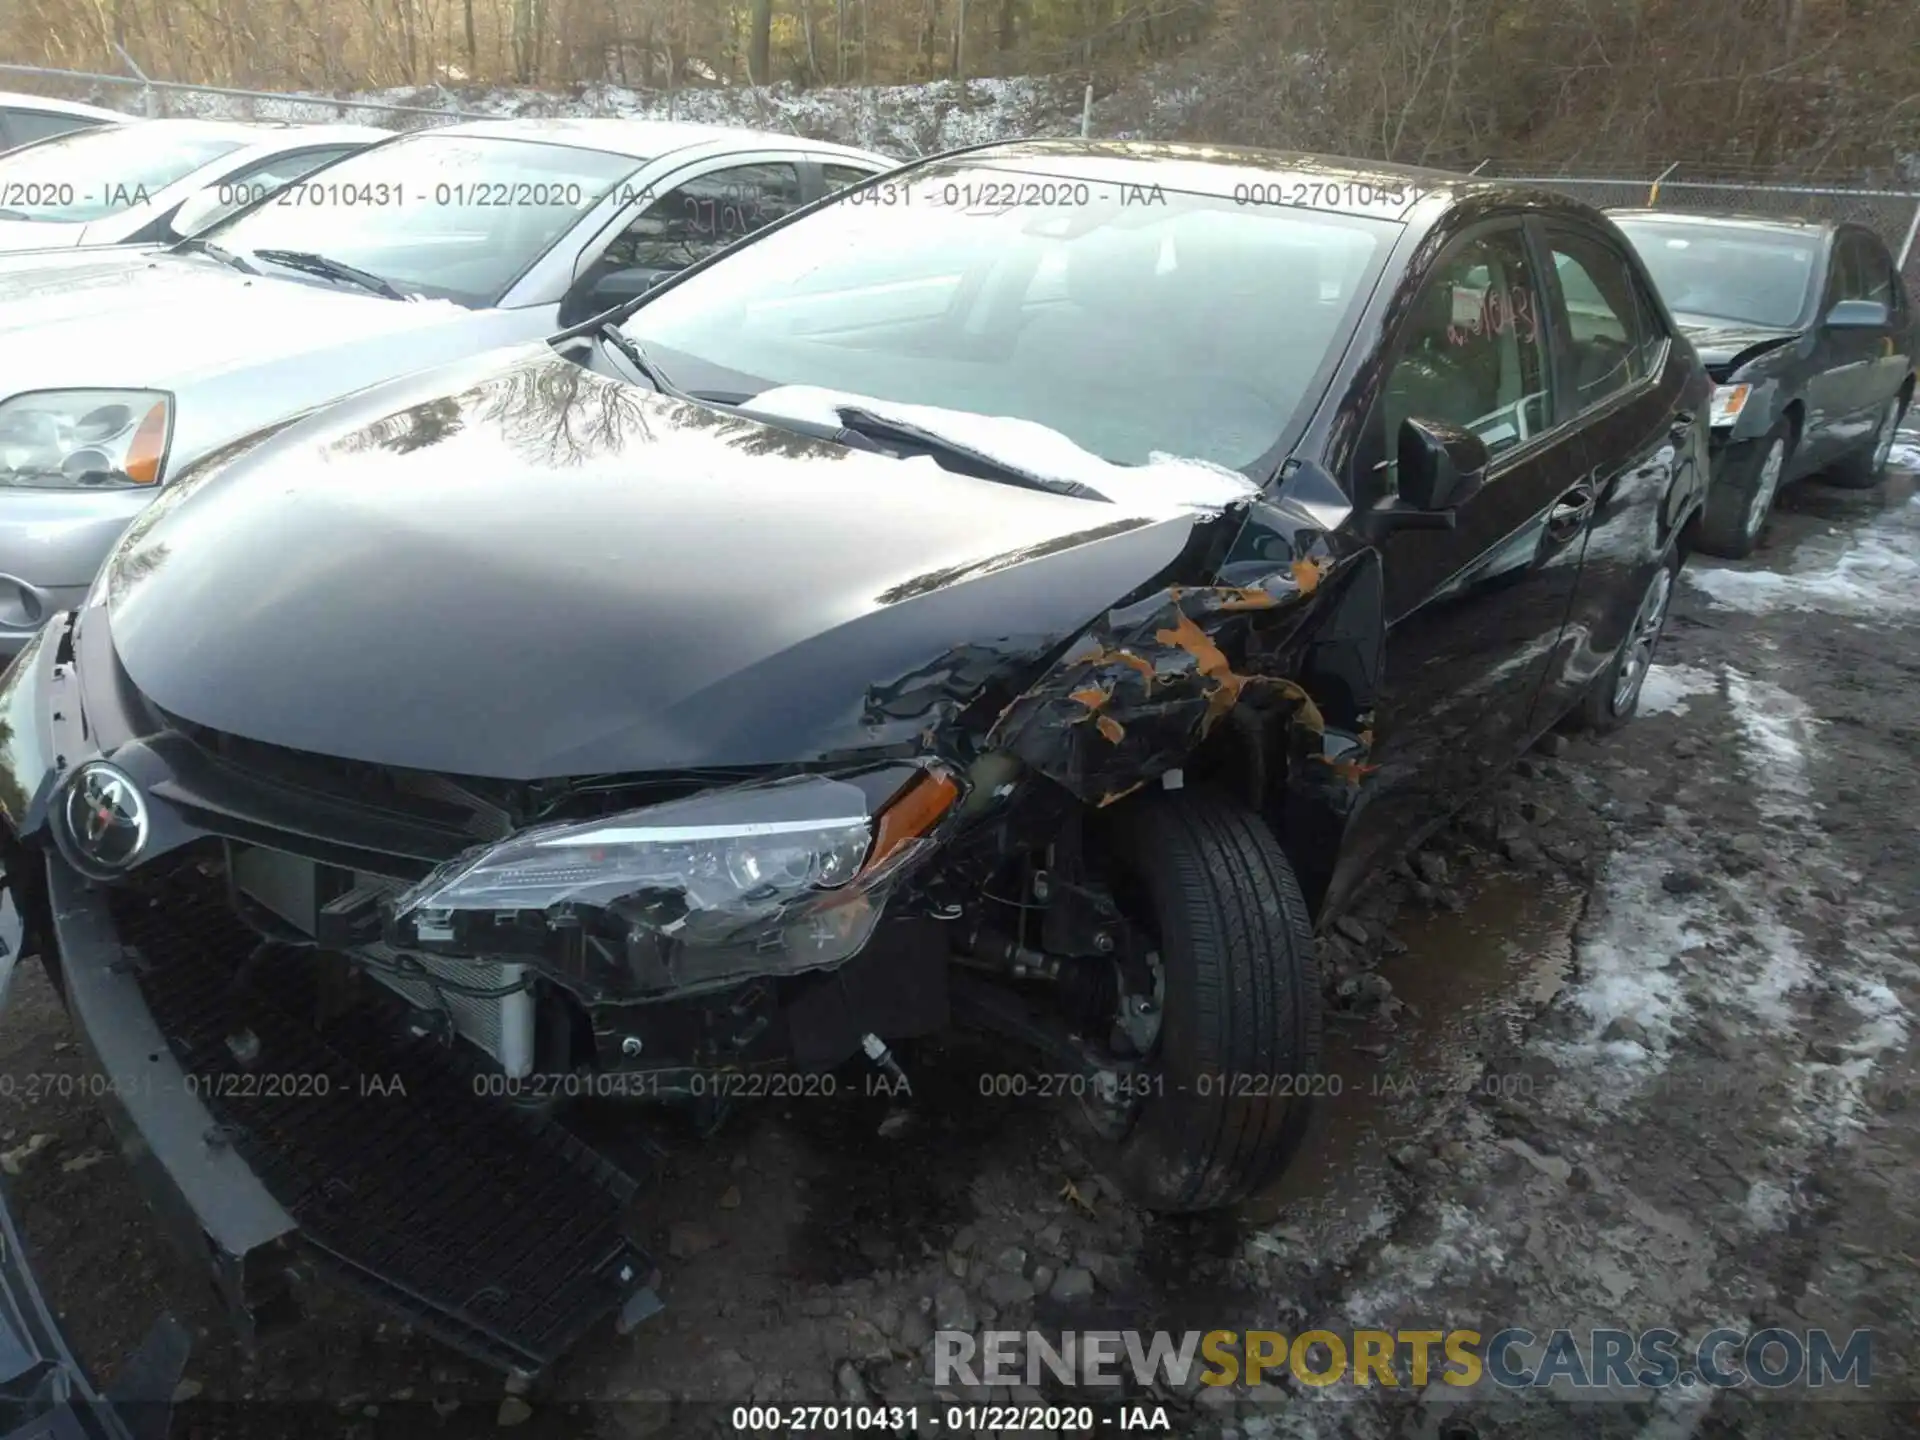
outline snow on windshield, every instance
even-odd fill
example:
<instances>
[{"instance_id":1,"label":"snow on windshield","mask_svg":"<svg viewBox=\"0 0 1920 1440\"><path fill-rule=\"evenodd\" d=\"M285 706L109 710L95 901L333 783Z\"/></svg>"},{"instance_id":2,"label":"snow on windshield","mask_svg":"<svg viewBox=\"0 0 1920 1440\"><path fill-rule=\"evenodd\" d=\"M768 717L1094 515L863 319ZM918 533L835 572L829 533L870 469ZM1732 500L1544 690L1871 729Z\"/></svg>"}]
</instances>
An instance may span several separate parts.
<instances>
[{"instance_id":1,"label":"snow on windshield","mask_svg":"<svg viewBox=\"0 0 1920 1440\"><path fill-rule=\"evenodd\" d=\"M762 418L834 425L846 423L842 411L859 410L892 424L910 426L992 464L1018 472L1043 483L1080 485L1108 502L1141 514L1166 514L1184 511L1215 512L1256 492L1257 487L1241 473L1209 461L1157 455L1141 466L1121 466L1091 453L1060 432L1030 420L891 401L811 386L793 385L768 389L740 407L743 413Z\"/></svg>"}]
</instances>

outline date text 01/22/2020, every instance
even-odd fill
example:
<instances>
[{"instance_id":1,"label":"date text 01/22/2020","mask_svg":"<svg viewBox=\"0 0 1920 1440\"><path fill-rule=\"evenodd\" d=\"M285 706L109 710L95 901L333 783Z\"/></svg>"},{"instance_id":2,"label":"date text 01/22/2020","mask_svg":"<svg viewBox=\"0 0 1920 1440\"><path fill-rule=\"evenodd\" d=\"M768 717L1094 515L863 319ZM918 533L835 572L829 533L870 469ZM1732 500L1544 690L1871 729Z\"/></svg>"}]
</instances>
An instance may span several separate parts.
<instances>
[{"instance_id":1,"label":"date text 01/22/2020","mask_svg":"<svg viewBox=\"0 0 1920 1440\"><path fill-rule=\"evenodd\" d=\"M1084 181L1050 180L994 180L950 181L916 188L911 182L882 180L848 192L843 203L854 206L898 207L919 204L967 209L1074 208L1100 203L1127 206L1165 206L1168 202L1164 189L1156 184L1095 185ZM1380 185L1361 181L1270 181L1235 185L1231 201L1240 207L1318 208L1387 207L1397 211L1421 195L1413 187Z\"/></svg>"},{"instance_id":2,"label":"date text 01/22/2020","mask_svg":"<svg viewBox=\"0 0 1920 1440\"><path fill-rule=\"evenodd\" d=\"M1163 1096L1169 1093L1191 1093L1203 1098L1332 1097L1342 1093L1346 1083L1340 1074L1302 1073L1199 1072L1190 1084L1168 1084L1163 1074L1155 1072L983 1072L977 1081L980 1095L997 1098L1138 1100Z\"/></svg>"},{"instance_id":3,"label":"date text 01/22/2020","mask_svg":"<svg viewBox=\"0 0 1920 1440\"><path fill-rule=\"evenodd\" d=\"M960 1434L1086 1434L1104 1430L1142 1435L1170 1435L1170 1422L1165 1407L1149 1404L1083 1405L1025 1405L959 1404L927 1409L918 1406L776 1404L734 1406L731 1416L731 1429L740 1434L785 1434L814 1435L835 1433L924 1434L941 1428Z\"/></svg>"}]
</instances>

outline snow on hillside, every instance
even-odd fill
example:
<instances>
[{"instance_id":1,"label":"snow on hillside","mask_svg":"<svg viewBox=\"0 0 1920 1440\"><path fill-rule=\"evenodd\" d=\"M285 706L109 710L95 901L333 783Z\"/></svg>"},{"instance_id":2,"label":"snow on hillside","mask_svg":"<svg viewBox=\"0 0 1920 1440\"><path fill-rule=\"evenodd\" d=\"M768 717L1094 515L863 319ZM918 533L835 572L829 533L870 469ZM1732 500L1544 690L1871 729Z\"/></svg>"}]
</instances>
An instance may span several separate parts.
<instances>
[{"instance_id":1,"label":"snow on hillside","mask_svg":"<svg viewBox=\"0 0 1920 1440\"><path fill-rule=\"evenodd\" d=\"M1083 88L1071 80L989 77L960 86L947 82L880 87L711 86L664 93L597 84L557 92L501 87L449 89L430 87L361 92L334 100L263 100L188 92L161 92L161 112L166 115L301 120L341 119L407 128L434 123L431 116L385 112L354 105L354 100L490 116L587 116L676 120L737 125L835 140L906 158L1000 138L1079 134ZM142 98L131 89L100 101L139 113Z\"/></svg>"}]
</instances>

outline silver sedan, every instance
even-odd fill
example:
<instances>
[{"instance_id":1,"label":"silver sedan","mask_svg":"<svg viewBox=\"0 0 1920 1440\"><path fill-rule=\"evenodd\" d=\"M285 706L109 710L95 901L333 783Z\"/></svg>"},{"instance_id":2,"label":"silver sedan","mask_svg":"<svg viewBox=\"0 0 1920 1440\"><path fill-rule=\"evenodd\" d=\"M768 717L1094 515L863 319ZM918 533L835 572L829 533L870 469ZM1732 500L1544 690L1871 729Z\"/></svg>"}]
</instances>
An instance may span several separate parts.
<instances>
[{"instance_id":1,"label":"silver sedan","mask_svg":"<svg viewBox=\"0 0 1920 1440\"><path fill-rule=\"evenodd\" d=\"M367 125L271 123L158 118L133 124L99 126L54 136L0 155L0 252L93 245L172 241L240 206L235 201L262 194L369 145L392 138L392 132ZM186 206L205 197L230 201L223 206L200 201L191 224L180 224Z\"/></svg>"},{"instance_id":2,"label":"silver sedan","mask_svg":"<svg viewBox=\"0 0 1920 1440\"><path fill-rule=\"evenodd\" d=\"M614 120L518 120L464 124L403 135L319 170L176 246L85 249L0 259L0 657L12 656L47 616L78 604L126 523L203 457L245 436L368 386L503 346L541 341L560 327L591 317L826 193L895 164L883 155L781 135L682 124Z\"/></svg>"},{"instance_id":3,"label":"silver sedan","mask_svg":"<svg viewBox=\"0 0 1920 1440\"><path fill-rule=\"evenodd\" d=\"M36 95L0 91L0 152L71 131L107 124L127 123L135 117L101 107Z\"/></svg>"}]
</instances>

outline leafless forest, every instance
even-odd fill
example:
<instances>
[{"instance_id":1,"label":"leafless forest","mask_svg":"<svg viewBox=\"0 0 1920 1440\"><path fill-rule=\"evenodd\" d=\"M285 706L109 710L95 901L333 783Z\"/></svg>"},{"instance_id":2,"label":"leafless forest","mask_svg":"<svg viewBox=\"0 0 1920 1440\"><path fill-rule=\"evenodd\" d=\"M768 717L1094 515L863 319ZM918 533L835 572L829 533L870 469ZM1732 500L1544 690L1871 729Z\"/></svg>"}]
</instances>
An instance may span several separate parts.
<instances>
[{"instance_id":1,"label":"leafless forest","mask_svg":"<svg viewBox=\"0 0 1920 1440\"><path fill-rule=\"evenodd\" d=\"M423 85L566 87L599 81L655 90L742 84L827 86L1045 75L1092 83L1102 96L1197 86L1177 125L1183 134L1445 164L1497 157L1598 168L1680 159L1696 169L1889 179L1920 150L1920 19L1914 0L5 0L0 5L0 56L12 62L124 73L118 47L154 79L335 92Z\"/></svg>"}]
</instances>

